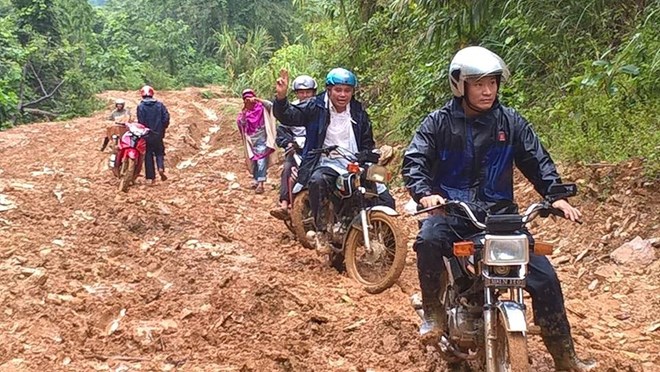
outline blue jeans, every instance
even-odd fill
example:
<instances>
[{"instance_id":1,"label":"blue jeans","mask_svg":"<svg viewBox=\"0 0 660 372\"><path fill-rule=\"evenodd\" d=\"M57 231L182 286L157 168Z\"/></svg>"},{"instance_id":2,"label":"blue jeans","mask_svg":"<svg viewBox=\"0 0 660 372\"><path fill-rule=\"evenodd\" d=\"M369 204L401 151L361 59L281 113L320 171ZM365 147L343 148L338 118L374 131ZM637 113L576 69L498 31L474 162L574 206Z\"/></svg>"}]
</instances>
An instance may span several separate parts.
<instances>
[{"instance_id":1,"label":"blue jeans","mask_svg":"<svg viewBox=\"0 0 660 372\"><path fill-rule=\"evenodd\" d=\"M252 161L253 173L253 177L255 181L260 182L265 182L267 178L268 159L267 157L256 161Z\"/></svg>"},{"instance_id":2,"label":"blue jeans","mask_svg":"<svg viewBox=\"0 0 660 372\"><path fill-rule=\"evenodd\" d=\"M253 177L255 181L260 182L265 182L267 177L268 161L268 156L267 156L259 160L252 160L252 167ZM263 155L268 152L268 148L266 144L266 136L265 131L262 131L252 136L253 143L252 148L252 152L256 155Z\"/></svg>"}]
</instances>

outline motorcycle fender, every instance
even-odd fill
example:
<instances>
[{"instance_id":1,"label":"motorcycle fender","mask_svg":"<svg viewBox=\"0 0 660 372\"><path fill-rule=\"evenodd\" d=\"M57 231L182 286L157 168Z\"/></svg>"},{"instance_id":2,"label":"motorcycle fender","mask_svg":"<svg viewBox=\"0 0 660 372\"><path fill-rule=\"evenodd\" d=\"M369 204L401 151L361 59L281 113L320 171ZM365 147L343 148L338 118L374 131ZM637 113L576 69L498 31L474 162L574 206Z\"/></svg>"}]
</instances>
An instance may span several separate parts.
<instances>
[{"instance_id":1,"label":"motorcycle fender","mask_svg":"<svg viewBox=\"0 0 660 372\"><path fill-rule=\"evenodd\" d=\"M399 216L399 214L393 209L389 207L385 206L375 206L373 207L367 208L367 216L369 217L370 212L375 211L380 211L390 216ZM357 214L354 218L351 223L351 228L355 228L359 231L362 231L362 225L361 221L360 214Z\"/></svg>"},{"instance_id":2,"label":"motorcycle fender","mask_svg":"<svg viewBox=\"0 0 660 372\"><path fill-rule=\"evenodd\" d=\"M387 206L385 206L379 205L381 206L376 206L372 207L367 210L368 214L371 211L380 211L390 216L399 216L399 213L395 210Z\"/></svg>"},{"instance_id":3,"label":"motorcycle fender","mask_svg":"<svg viewBox=\"0 0 660 372\"><path fill-rule=\"evenodd\" d=\"M525 332L527 331L525 315L525 311L522 305L516 302L510 301L503 301L495 304L495 307L502 316L504 323L507 332Z\"/></svg>"},{"instance_id":4,"label":"motorcycle fender","mask_svg":"<svg viewBox=\"0 0 660 372\"><path fill-rule=\"evenodd\" d=\"M138 150L132 148L126 150L126 157L136 160L139 158L139 154Z\"/></svg>"},{"instance_id":5,"label":"motorcycle fender","mask_svg":"<svg viewBox=\"0 0 660 372\"><path fill-rule=\"evenodd\" d=\"M381 211L386 214L390 216L398 216L399 214L393 209L389 207L385 206L375 206L367 209L367 217L371 211ZM352 228L362 232L362 226L360 214L357 214L352 221L350 225L349 232ZM343 242L343 246L345 246L348 235L348 230L344 237Z\"/></svg>"}]
</instances>

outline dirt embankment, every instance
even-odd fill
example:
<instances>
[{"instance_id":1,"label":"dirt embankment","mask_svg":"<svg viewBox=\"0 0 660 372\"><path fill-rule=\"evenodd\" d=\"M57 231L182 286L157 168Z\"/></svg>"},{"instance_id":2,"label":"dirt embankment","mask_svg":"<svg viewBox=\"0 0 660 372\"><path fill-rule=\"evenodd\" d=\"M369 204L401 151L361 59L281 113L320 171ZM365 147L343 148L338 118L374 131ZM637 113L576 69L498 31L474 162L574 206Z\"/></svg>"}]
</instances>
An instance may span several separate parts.
<instances>
[{"instance_id":1,"label":"dirt embankment","mask_svg":"<svg viewBox=\"0 0 660 372\"><path fill-rule=\"evenodd\" d=\"M126 195L117 195L117 182L106 169L107 154L98 152L106 113L67 122L34 124L0 132L0 371L54 370L345 371L442 371L444 364L420 348L416 335L418 321L407 299L417 288L414 254L411 250L400 284L379 295L370 295L293 241L284 226L270 218L268 210L276 205L279 168L270 169L269 187L263 196L250 191L234 120L241 103L231 98L202 99L200 88L158 93L171 112L172 124L166 140L169 181L148 188L141 179ZM554 262L561 277L578 350L600 359L603 371L658 371L660 263L617 265L610 260L608 253L634 237L651 238L660 236L658 185L641 180L637 163L616 167L589 167L563 170L566 179L580 182L582 193L576 200L586 217L584 226L546 219L532 226L538 238L555 243ZM531 348L535 371L551 371L550 358L533 335ZM532 188L523 183L516 190L522 205L535 200ZM104 99L127 98L132 109L137 102L132 93L105 92ZM411 240L415 233L415 220L406 220ZM406 199L402 190L395 190L400 206ZM222 97L221 88L208 88Z\"/></svg>"}]
</instances>

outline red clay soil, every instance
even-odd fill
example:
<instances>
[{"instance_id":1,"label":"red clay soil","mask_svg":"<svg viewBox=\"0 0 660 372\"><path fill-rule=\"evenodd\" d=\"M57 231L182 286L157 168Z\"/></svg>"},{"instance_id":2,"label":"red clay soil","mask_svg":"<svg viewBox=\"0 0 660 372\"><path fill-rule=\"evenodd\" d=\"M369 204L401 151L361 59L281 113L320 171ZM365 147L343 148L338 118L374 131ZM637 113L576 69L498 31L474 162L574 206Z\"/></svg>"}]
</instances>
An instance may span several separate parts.
<instances>
[{"instance_id":1,"label":"red clay soil","mask_svg":"<svg viewBox=\"0 0 660 372\"><path fill-rule=\"evenodd\" d=\"M412 249L399 284L379 295L368 295L354 282L329 267L319 256L295 243L283 224L272 219L267 211L276 206L279 165L271 168L266 194L257 195L251 190L235 123L239 100L221 98L203 99L201 92L208 90L224 95L220 87L156 93L168 106L173 119L166 139L169 180L148 187L142 178L126 194L117 192L118 182L106 168L108 153L99 152L107 112L71 121L25 125L0 133L0 371L160 371L443 371L444 363L418 345L417 334L418 318L409 305L409 296L418 289ZM582 194L574 200L586 216L584 226L547 219L531 226L538 238L556 244L552 259L561 278L579 354L599 359L602 371L660 371L660 261L629 267L610 262L609 252L638 235L646 239L660 236L658 182L644 182L638 165L633 162L618 166L593 166L564 170L565 178L580 183ZM529 337L534 371L552 371L551 360L536 335ZM106 92L100 96L111 106L114 98L126 98L133 110L138 100L134 92ZM535 200L533 189L522 181L516 192L523 206ZM403 216L412 243L416 221ZM402 189L395 190L400 210L407 199Z\"/></svg>"}]
</instances>

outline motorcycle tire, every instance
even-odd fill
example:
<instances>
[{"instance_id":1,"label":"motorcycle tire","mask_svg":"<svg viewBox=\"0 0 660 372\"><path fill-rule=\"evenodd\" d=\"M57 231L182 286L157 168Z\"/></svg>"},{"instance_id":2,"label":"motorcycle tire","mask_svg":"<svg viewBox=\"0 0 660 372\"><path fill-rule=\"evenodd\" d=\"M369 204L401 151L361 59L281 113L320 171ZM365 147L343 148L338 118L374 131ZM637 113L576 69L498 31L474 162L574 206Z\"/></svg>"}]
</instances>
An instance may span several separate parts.
<instances>
[{"instance_id":1,"label":"motorcycle tire","mask_svg":"<svg viewBox=\"0 0 660 372\"><path fill-rule=\"evenodd\" d=\"M328 256L329 262L331 267L338 271L340 273L342 273L346 271L345 262L344 256L343 255L339 253L331 252Z\"/></svg>"},{"instance_id":2,"label":"motorcycle tire","mask_svg":"<svg viewBox=\"0 0 660 372\"><path fill-rule=\"evenodd\" d=\"M315 242L307 239L306 235L308 231L315 230L311 208L309 201L309 195L308 190L303 190L296 195L293 201L293 205L290 212L291 218L291 224L297 239L305 249L315 249Z\"/></svg>"},{"instance_id":3,"label":"motorcycle tire","mask_svg":"<svg viewBox=\"0 0 660 372\"><path fill-rule=\"evenodd\" d=\"M120 172L121 170L119 166L115 165L115 166L111 168L112 173L115 178L120 178ZM116 163L117 161L117 155L116 155L115 160Z\"/></svg>"},{"instance_id":4,"label":"motorcycle tire","mask_svg":"<svg viewBox=\"0 0 660 372\"><path fill-rule=\"evenodd\" d=\"M134 179L135 163L135 159L128 158L123 162L121 167L120 176L119 191L123 192L127 192L130 185Z\"/></svg>"},{"instance_id":5,"label":"motorcycle tire","mask_svg":"<svg viewBox=\"0 0 660 372\"><path fill-rule=\"evenodd\" d=\"M497 319L497 324L496 328L497 336L494 353L499 365L501 371L514 372L529 372L529 363L527 341L524 332L508 332L504 325L504 320L500 314Z\"/></svg>"},{"instance_id":6,"label":"motorcycle tire","mask_svg":"<svg viewBox=\"0 0 660 372\"><path fill-rule=\"evenodd\" d=\"M284 223L288 230L295 235L296 233L295 229L294 228L291 220L285 220ZM296 236L297 238L297 235Z\"/></svg>"},{"instance_id":7,"label":"motorcycle tire","mask_svg":"<svg viewBox=\"0 0 660 372\"><path fill-rule=\"evenodd\" d=\"M403 230L394 217L380 211L371 211L369 214L369 225L375 228L379 226L385 227L390 231L388 242L379 242L376 244L382 244L388 253L387 259L391 259L391 265L384 276L375 279L367 278L361 273L358 267L358 248L363 245L363 235L362 231L356 228L352 228L348 231L344 249L346 271L351 278L361 284L366 292L373 294L380 293L393 285L399 278L404 268L407 252L407 245ZM372 238L370 232L370 239L372 244L377 241Z\"/></svg>"}]
</instances>

